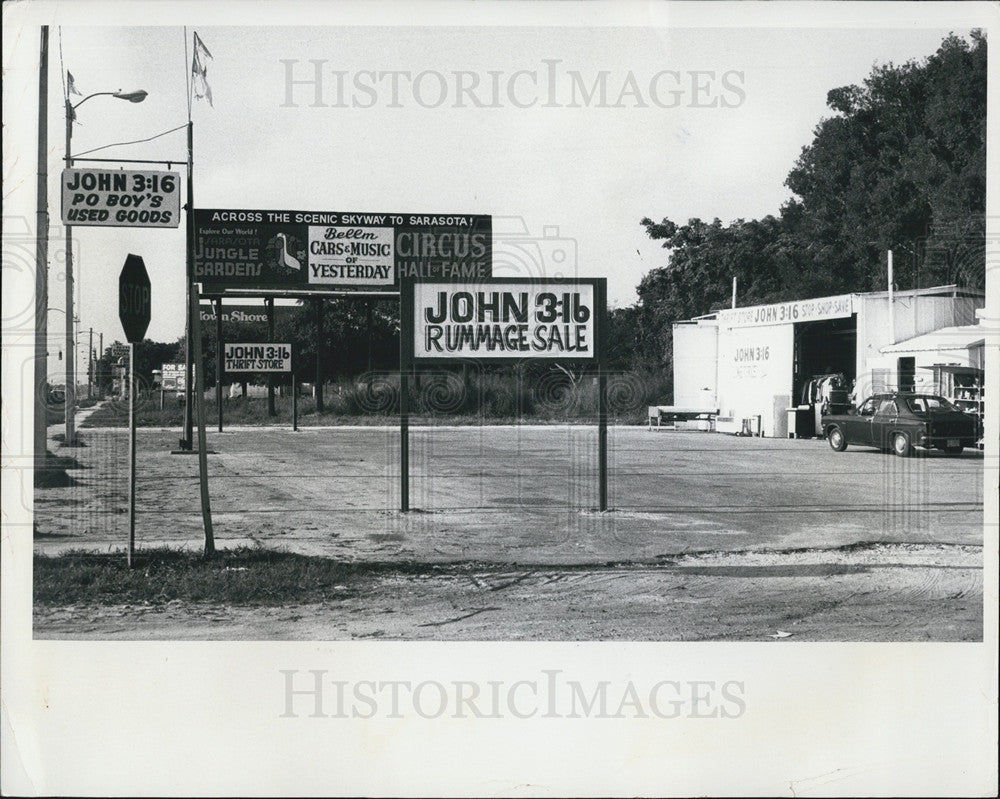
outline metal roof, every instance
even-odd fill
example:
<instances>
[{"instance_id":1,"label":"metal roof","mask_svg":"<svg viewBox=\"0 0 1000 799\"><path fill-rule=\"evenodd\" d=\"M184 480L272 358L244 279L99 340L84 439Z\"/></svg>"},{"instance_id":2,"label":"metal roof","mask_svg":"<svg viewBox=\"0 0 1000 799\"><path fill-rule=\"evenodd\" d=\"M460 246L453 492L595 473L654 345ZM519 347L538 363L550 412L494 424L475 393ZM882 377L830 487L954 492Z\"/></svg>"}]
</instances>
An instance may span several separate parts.
<instances>
[{"instance_id":1,"label":"metal roof","mask_svg":"<svg viewBox=\"0 0 1000 799\"><path fill-rule=\"evenodd\" d=\"M881 354L959 350L984 345L986 336L988 331L983 325L971 325L946 327L880 348ZM996 337L996 330L992 333Z\"/></svg>"}]
</instances>

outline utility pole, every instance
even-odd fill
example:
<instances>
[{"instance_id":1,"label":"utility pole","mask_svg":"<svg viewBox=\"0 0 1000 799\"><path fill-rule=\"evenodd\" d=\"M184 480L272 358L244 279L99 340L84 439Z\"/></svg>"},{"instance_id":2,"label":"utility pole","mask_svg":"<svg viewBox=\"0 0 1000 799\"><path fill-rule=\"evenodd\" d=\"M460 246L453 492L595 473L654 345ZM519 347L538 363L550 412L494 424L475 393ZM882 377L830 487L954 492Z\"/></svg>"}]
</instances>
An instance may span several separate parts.
<instances>
[{"instance_id":1,"label":"utility pole","mask_svg":"<svg viewBox=\"0 0 1000 799\"><path fill-rule=\"evenodd\" d=\"M47 141L48 119L48 41L49 27L44 24L41 28L40 51L38 137L36 219L35 314L34 371L35 392L33 442L36 476L45 460L47 447L47 410L48 396L47 364L48 248L47 169L48 146Z\"/></svg>"},{"instance_id":2,"label":"utility pole","mask_svg":"<svg viewBox=\"0 0 1000 799\"><path fill-rule=\"evenodd\" d=\"M78 315L74 319L74 326L73 330L74 334L74 363L73 376L74 388L75 390L79 387L78 368L81 362L79 350L82 329L81 327L82 323ZM82 304L79 289L79 279L75 282L78 288L75 303L75 307L82 308Z\"/></svg>"},{"instance_id":3,"label":"utility pole","mask_svg":"<svg viewBox=\"0 0 1000 799\"><path fill-rule=\"evenodd\" d=\"M888 323L889 345L894 344L896 340L894 318L894 283L893 252L890 248L887 253L887 275L888 297Z\"/></svg>"},{"instance_id":4,"label":"utility pole","mask_svg":"<svg viewBox=\"0 0 1000 799\"><path fill-rule=\"evenodd\" d=\"M91 326L89 330L88 361L88 400L92 400L93 371L94 369L93 346L93 330Z\"/></svg>"},{"instance_id":5,"label":"utility pole","mask_svg":"<svg viewBox=\"0 0 1000 799\"><path fill-rule=\"evenodd\" d=\"M65 369L66 378L65 397L65 433L64 444L71 447L75 441L75 406L76 402L75 365L73 271L72 226L64 221L65 233L65 300L66 304L65 315L66 356ZM72 168L71 147L72 128L75 112L68 95L65 100L66 129L65 134L65 161L67 170Z\"/></svg>"},{"instance_id":6,"label":"utility pole","mask_svg":"<svg viewBox=\"0 0 1000 799\"><path fill-rule=\"evenodd\" d=\"M194 246L193 145L193 122L189 119L187 130L188 162L187 167L187 191L186 280L187 332L185 348L185 373L186 377L184 425L182 449L191 450L193 446L193 369L195 324L192 299L194 278L193 250ZM200 331L200 324L196 327Z\"/></svg>"}]
</instances>

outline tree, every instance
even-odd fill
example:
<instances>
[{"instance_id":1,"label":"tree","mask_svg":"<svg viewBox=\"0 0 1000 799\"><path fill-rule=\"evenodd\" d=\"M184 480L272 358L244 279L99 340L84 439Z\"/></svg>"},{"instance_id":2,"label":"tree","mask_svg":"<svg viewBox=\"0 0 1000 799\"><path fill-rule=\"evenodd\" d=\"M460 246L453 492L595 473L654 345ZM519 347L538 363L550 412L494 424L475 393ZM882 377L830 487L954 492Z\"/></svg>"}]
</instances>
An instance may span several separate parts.
<instances>
[{"instance_id":1,"label":"tree","mask_svg":"<svg viewBox=\"0 0 1000 799\"><path fill-rule=\"evenodd\" d=\"M733 276L737 278L739 304L744 305L886 288L885 250L899 249L894 282L902 287L948 283L983 289L985 284L986 38L978 31L972 31L968 40L950 34L935 54L920 62L877 66L861 85L835 88L826 95L833 115L817 124L812 142L804 148L784 183L794 194L774 217L724 224L693 219L683 226L668 219L640 221L649 236L668 250L667 264L648 272L638 287L639 299L631 322L635 330L632 362L653 361L669 369L672 323L728 306Z\"/></svg>"},{"instance_id":2,"label":"tree","mask_svg":"<svg viewBox=\"0 0 1000 799\"><path fill-rule=\"evenodd\" d=\"M885 288L882 257L886 249L907 245L916 258L902 260L898 278L900 285L913 285L918 277L908 265L915 264L924 270L922 283L957 282L967 287L984 287L984 262L971 259L969 250L980 251L985 225L986 40L980 31L972 31L969 41L950 34L935 54L923 61L876 67L862 85L836 88L828 93L827 104L837 114L819 123L812 143L805 147L785 183L798 196L802 211L800 234L816 244L822 259L813 261L818 268L835 269L849 276L854 291Z\"/></svg>"},{"instance_id":3,"label":"tree","mask_svg":"<svg viewBox=\"0 0 1000 799\"><path fill-rule=\"evenodd\" d=\"M141 385L152 386L152 371L161 369L163 364L177 360L182 353L178 342L170 343L155 342L147 339L136 347L135 360L136 375Z\"/></svg>"}]
</instances>

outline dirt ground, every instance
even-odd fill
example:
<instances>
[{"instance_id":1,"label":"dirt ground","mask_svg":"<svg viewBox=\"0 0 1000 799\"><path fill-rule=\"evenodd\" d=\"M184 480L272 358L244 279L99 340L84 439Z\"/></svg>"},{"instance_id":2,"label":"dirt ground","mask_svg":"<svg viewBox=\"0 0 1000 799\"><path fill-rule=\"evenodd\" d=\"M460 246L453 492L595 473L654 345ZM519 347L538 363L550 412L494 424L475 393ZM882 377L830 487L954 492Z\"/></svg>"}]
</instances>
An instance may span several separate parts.
<instances>
[{"instance_id":1,"label":"dirt ground","mask_svg":"<svg viewBox=\"0 0 1000 799\"><path fill-rule=\"evenodd\" d=\"M859 447L835 454L824 441L741 438L714 434L613 426L609 432L609 512L597 512L596 428L584 426L439 427L411 429L411 513L399 513L398 428L247 428L208 433L211 501L217 547L255 545L383 566L346 587L342 600L276 608L181 604L98 607L35 607L36 638L146 639L660 640L921 641L982 640L983 459L981 452L902 459ZM120 429L85 429L85 447L52 451L78 459L71 486L35 492L35 552L122 549L127 535L127 432ZM177 430L139 430L137 546L203 546L196 457L169 453L179 438ZM408 564L396 574L383 564Z\"/></svg>"}]
</instances>

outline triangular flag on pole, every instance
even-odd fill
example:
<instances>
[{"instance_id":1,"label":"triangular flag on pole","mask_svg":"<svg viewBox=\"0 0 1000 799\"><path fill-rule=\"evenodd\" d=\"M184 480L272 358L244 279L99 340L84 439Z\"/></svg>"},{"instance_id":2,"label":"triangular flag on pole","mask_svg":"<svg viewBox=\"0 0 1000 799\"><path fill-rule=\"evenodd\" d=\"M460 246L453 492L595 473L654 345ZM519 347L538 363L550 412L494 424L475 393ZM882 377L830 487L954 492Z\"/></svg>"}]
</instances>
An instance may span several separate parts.
<instances>
[{"instance_id":1,"label":"triangular flag on pole","mask_svg":"<svg viewBox=\"0 0 1000 799\"><path fill-rule=\"evenodd\" d=\"M206 59L214 58L195 31L194 33L194 48L192 64L192 84L195 97L200 98L205 97L214 108L211 89L207 81L207 64Z\"/></svg>"},{"instance_id":2,"label":"triangular flag on pole","mask_svg":"<svg viewBox=\"0 0 1000 799\"><path fill-rule=\"evenodd\" d=\"M78 96L82 96L81 92L77 88L73 77L71 73L67 70L66 74L67 76L67 94L74 94Z\"/></svg>"}]
</instances>

